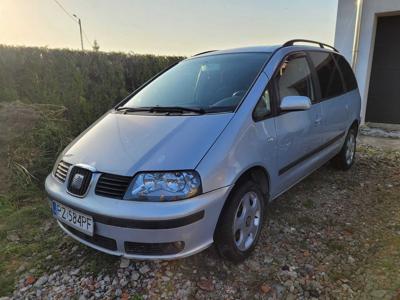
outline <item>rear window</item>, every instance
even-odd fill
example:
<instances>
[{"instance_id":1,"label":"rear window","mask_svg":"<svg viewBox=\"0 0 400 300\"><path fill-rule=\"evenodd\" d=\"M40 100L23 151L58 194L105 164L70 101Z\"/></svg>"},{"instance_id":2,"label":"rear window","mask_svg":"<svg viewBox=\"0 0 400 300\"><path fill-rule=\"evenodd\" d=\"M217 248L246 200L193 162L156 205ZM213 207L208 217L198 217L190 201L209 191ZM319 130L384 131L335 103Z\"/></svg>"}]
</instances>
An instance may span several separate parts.
<instances>
[{"instance_id":1,"label":"rear window","mask_svg":"<svg viewBox=\"0 0 400 300\"><path fill-rule=\"evenodd\" d=\"M351 91L358 88L357 83L357 82L352 69L349 64L343 56L335 54L336 55L334 55L339 67L342 72L343 77L345 86L347 91Z\"/></svg>"},{"instance_id":2,"label":"rear window","mask_svg":"<svg viewBox=\"0 0 400 300\"><path fill-rule=\"evenodd\" d=\"M310 52L309 54L314 66L316 70L320 85L321 91L321 100L328 99L345 93L342 80L341 75L333 57L330 53L324 52Z\"/></svg>"}]
</instances>

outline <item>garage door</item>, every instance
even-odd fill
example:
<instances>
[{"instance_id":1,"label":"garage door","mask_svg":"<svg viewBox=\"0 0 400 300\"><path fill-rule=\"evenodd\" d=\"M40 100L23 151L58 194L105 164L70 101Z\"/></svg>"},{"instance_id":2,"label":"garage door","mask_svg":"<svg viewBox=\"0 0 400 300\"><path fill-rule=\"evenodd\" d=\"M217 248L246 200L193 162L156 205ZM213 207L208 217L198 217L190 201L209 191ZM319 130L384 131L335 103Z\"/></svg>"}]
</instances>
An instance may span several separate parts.
<instances>
[{"instance_id":1,"label":"garage door","mask_svg":"<svg viewBox=\"0 0 400 300\"><path fill-rule=\"evenodd\" d=\"M400 124L400 16L391 16L389 17L382 17L378 18L374 52L371 74L368 100L367 104L366 121L368 122Z\"/></svg>"}]
</instances>

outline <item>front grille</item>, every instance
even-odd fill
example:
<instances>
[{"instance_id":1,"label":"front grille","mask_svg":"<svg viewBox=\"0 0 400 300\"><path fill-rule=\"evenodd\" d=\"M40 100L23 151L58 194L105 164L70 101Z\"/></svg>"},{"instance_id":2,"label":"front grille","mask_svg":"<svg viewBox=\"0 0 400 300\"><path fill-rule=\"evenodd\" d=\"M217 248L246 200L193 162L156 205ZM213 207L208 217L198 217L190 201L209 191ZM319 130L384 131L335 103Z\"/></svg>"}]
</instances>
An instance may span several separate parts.
<instances>
[{"instance_id":1,"label":"front grille","mask_svg":"<svg viewBox=\"0 0 400 300\"><path fill-rule=\"evenodd\" d=\"M96 194L101 196L115 198L119 199L123 199L123 198L130 183L132 178L130 177L103 173L100 177L97 183L95 191Z\"/></svg>"},{"instance_id":2,"label":"front grille","mask_svg":"<svg viewBox=\"0 0 400 300\"><path fill-rule=\"evenodd\" d=\"M125 242L125 249L126 253L130 254L143 255L169 255L176 254L180 252L184 249L185 244L182 240L178 242L158 243L145 243L129 242Z\"/></svg>"},{"instance_id":3,"label":"front grille","mask_svg":"<svg viewBox=\"0 0 400 300\"><path fill-rule=\"evenodd\" d=\"M79 167L76 166L72 168L72 169L69 176L68 187L67 187L69 192L75 195L80 196L84 196L86 193L90 183L92 176L92 172L86 169Z\"/></svg>"},{"instance_id":4,"label":"front grille","mask_svg":"<svg viewBox=\"0 0 400 300\"><path fill-rule=\"evenodd\" d=\"M62 182L65 182L69 168L71 167L71 164L67 163L63 161L60 161L55 172L54 176Z\"/></svg>"},{"instance_id":5,"label":"front grille","mask_svg":"<svg viewBox=\"0 0 400 300\"><path fill-rule=\"evenodd\" d=\"M62 222L62 226L68 230L70 232L80 238L84 240L100 247L114 251L118 250L117 249L117 245L115 240L110 238L95 234L92 236L87 235L63 223Z\"/></svg>"}]
</instances>

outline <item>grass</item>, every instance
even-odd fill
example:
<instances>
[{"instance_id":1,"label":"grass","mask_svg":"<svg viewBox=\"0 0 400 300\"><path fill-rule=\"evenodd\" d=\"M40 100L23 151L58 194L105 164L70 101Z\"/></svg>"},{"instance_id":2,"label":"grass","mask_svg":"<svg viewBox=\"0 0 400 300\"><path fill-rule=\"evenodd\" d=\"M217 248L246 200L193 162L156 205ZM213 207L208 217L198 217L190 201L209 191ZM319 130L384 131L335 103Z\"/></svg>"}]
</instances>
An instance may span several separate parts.
<instances>
[{"instance_id":1,"label":"grass","mask_svg":"<svg viewBox=\"0 0 400 300\"><path fill-rule=\"evenodd\" d=\"M12 205L3 197L0 203L0 257L2 258L0 262L0 297L8 295L14 290L16 282L23 276L30 274L37 278L46 273L51 273L54 266L80 268L86 272L97 274L101 272L115 271L118 267L118 258L94 250L79 243L68 237L56 226L51 214L50 208L43 195L38 194L36 198L31 201L30 205L17 208ZM6 237L11 233L18 236L20 240L12 241ZM22 266L24 266L25 271L18 273L17 270ZM73 246L78 246L78 250L72 251Z\"/></svg>"},{"instance_id":2,"label":"grass","mask_svg":"<svg viewBox=\"0 0 400 300\"><path fill-rule=\"evenodd\" d=\"M95 251L69 238L55 224L43 188L45 176L49 173L58 154L71 140L72 133L68 122L64 117L65 108L59 106L37 105L28 105L20 103L14 103L0 108L0 120L6 123L0 123L0 166L0 199L0 297L9 295L14 289L16 283L20 278L29 274L37 278L44 273L51 273L54 266L79 268L94 274L116 268L118 259ZM24 271L16 272L23 265ZM8 128L8 131L2 131L1 128ZM76 245L78 250L71 251Z\"/></svg>"},{"instance_id":3,"label":"grass","mask_svg":"<svg viewBox=\"0 0 400 300\"><path fill-rule=\"evenodd\" d=\"M52 254L55 244L58 243L61 233L54 230L44 231L43 226L44 222L50 218L50 212L47 203L43 200L36 199L31 205L20 208L16 208L12 205L3 197L0 201L0 257L2 257L0 264L0 295L7 295L13 290L15 282L17 269L24 264L26 270L37 269L34 273L42 271L45 267L42 263L48 255ZM9 236L11 233L20 239L12 241Z\"/></svg>"}]
</instances>

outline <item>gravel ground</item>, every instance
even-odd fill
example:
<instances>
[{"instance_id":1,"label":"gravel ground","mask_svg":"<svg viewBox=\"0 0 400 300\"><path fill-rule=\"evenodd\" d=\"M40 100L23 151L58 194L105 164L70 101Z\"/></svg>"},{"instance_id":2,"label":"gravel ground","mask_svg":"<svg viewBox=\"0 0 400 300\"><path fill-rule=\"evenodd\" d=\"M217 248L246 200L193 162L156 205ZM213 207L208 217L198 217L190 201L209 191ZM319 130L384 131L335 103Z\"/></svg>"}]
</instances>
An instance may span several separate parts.
<instances>
[{"instance_id":1,"label":"gravel ground","mask_svg":"<svg viewBox=\"0 0 400 300\"><path fill-rule=\"evenodd\" d=\"M349 172L336 171L329 163L271 204L259 244L251 258L242 264L234 265L219 258L213 247L197 255L182 260L163 262L128 261L99 254L65 237L55 251L61 251L67 262L59 265L52 265L50 256L48 272L38 276L34 270L20 270L20 279L11 298L96 299L278 299L400 299L400 198L400 152L384 152L364 145L358 154L357 162ZM89 255L97 255L97 268L85 265L85 258Z\"/></svg>"}]
</instances>

